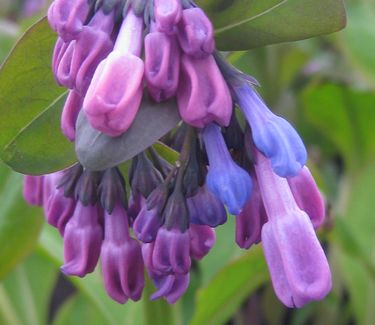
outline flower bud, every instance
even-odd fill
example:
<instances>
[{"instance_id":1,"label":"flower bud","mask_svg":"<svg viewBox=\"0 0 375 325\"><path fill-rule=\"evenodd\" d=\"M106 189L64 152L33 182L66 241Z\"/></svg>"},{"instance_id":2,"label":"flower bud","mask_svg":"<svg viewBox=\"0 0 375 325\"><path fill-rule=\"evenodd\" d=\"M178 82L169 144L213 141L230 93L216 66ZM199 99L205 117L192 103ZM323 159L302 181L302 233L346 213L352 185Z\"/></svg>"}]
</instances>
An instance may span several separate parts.
<instances>
[{"instance_id":1,"label":"flower bud","mask_svg":"<svg viewBox=\"0 0 375 325\"><path fill-rule=\"evenodd\" d=\"M189 231L190 241L190 256L196 260L201 260L205 256L206 256L213 246L214 246L216 239L215 231L211 228L207 226L195 225L190 225Z\"/></svg>"}]
</instances>

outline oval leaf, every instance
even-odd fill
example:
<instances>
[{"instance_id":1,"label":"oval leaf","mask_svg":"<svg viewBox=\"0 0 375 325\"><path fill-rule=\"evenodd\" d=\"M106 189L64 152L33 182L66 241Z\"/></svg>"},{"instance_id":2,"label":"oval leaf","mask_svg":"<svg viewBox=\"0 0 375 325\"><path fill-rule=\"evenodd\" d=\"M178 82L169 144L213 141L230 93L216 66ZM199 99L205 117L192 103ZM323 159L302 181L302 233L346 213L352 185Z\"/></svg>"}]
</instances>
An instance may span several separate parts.
<instances>
[{"instance_id":1,"label":"oval leaf","mask_svg":"<svg viewBox=\"0 0 375 325\"><path fill-rule=\"evenodd\" d=\"M111 137L106 135L95 129L90 125L82 111L79 115L77 123L76 146L76 151L78 159L83 166L90 170L102 170L113 167L120 164L125 161L130 159L150 146L176 126L181 119L175 101L168 101L160 104L153 102L145 96L135 119L131 127L122 135L118 137Z\"/></svg>"},{"instance_id":2,"label":"oval leaf","mask_svg":"<svg viewBox=\"0 0 375 325\"><path fill-rule=\"evenodd\" d=\"M197 3L208 13L215 27L217 47L221 50L229 51L238 50L244 50L276 43L299 40L330 33L337 31L345 27L346 21L346 15L344 5L342 0L249 0L235 0L231 1L223 0L201 0Z\"/></svg>"},{"instance_id":3,"label":"oval leaf","mask_svg":"<svg viewBox=\"0 0 375 325\"><path fill-rule=\"evenodd\" d=\"M29 175L46 174L63 169L72 164L77 160L75 154L73 145L65 139L63 135L60 131L60 120L61 112L66 98L63 94L51 105L24 128L20 130L16 137L5 147L1 153L1 159L16 171Z\"/></svg>"},{"instance_id":4,"label":"oval leaf","mask_svg":"<svg viewBox=\"0 0 375 325\"><path fill-rule=\"evenodd\" d=\"M30 174L41 174L64 168L71 164L74 153L74 147L61 135L60 127L56 127L59 115L56 106L61 106L63 101L56 101L66 90L57 86L52 74L50 64L56 35L49 27L47 21L43 19L30 28L19 41L1 68L0 73L0 131L0 157L19 171ZM33 144L31 140L33 138L43 142ZM44 164L40 163L43 156ZM28 158L31 162L25 162ZM36 157L35 161L30 160Z\"/></svg>"}]
</instances>

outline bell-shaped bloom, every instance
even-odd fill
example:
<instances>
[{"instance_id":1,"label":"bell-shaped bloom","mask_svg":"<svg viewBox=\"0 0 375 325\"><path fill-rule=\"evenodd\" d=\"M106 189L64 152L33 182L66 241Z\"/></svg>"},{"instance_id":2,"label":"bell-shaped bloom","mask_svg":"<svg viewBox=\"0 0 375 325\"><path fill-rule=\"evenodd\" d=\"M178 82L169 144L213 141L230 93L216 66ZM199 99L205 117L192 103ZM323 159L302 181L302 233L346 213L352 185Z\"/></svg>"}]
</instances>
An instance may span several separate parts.
<instances>
[{"instance_id":1,"label":"bell-shaped bloom","mask_svg":"<svg viewBox=\"0 0 375 325\"><path fill-rule=\"evenodd\" d=\"M188 273L191 265L190 252L190 244L189 231L181 232L181 229L173 228L169 230L164 227L161 227L158 232L154 245L152 255L152 260L153 270L163 274L184 274Z\"/></svg>"},{"instance_id":2,"label":"bell-shaped bloom","mask_svg":"<svg viewBox=\"0 0 375 325\"><path fill-rule=\"evenodd\" d=\"M74 90L70 90L67 98L65 102L61 118L61 129L63 133L70 141L74 141L75 137L76 125L77 118L82 106L83 101L81 96Z\"/></svg>"},{"instance_id":3,"label":"bell-shaped bloom","mask_svg":"<svg viewBox=\"0 0 375 325\"><path fill-rule=\"evenodd\" d=\"M266 212L264 207L259 189L256 178L252 177L253 184L253 188L252 193L244 208L239 215L236 216L236 225L235 236L236 242L238 246L244 249L248 249L254 244L258 244L261 240L261 232L263 224L267 221L267 217Z\"/></svg>"},{"instance_id":4,"label":"bell-shaped bloom","mask_svg":"<svg viewBox=\"0 0 375 325\"><path fill-rule=\"evenodd\" d=\"M103 237L103 229L99 222L99 209L97 205L84 206L78 201L72 217L70 219L66 225L64 235L64 264L61 268L62 272L67 275L74 275L82 277L89 273L93 272L98 261Z\"/></svg>"},{"instance_id":5,"label":"bell-shaped bloom","mask_svg":"<svg viewBox=\"0 0 375 325\"><path fill-rule=\"evenodd\" d=\"M44 180L44 176L37 176L25 175L24 177L23 190L23 196L26 202L31 205L42 206L43 204L43 196Z\"/></svg>"},{"instance_id":6,"label":"bell-shaped bloom","mask_svg":"<svg viewBox=\"0 0 375 325\"><path fill-rule=\"evenodd\" d=\"M90 1L86 0L55 0L51 5L48 11L48 20L50 25L59 35L62 38L67 42L75 39L82 30L84 24L88 16L90 9Z\"/></svg>"},{"instance_id":7,"label":"bell-shaped bloom","mask_svg":"<svg viewBox=\"0 0 375 325\"><path fill-rule=\"evenodd\" d=\"M142 60L139 56L141 52L143 25L143 19L135 15L130 8L123 22L113 50L106 59L101 62L96 70L84 100L83 107L88 119L92 126L102 132L111 136L117 136L123 133L129 128L133 121L139 108L143 92L143 83L144 65Z\"/></svg>"},{"instance_id":8,"label":"bell-shaped bloom","mask_svg":"<svg viewBox=\"0 0 375 325\"><path fill-rule=\"evenodd\" d=\"M209 56L204 59L194 59L185 54L181 55L181 68L179 85L177 91L177 100L181 117L187 123L195 127L202 128L214 121L223 126L228 126L230 122L232 111L232 99L227 85L213 57Z\"/></svg>"},{"instance_id":9,"label":"bell-shaped bloom","mask_svg":"<svg viewBox=\"0 0 375 325\"><path fill-rule=\"evenodd\" d=\"M237 86L232 86L235 93L235 98L244 114L246 119L250 126L252 131L252 137L256 148L264 154L271 161L272 167L276 174L282 177L296 176L306 163L307 157L307 153L304 145L299 135L289 122L282 118L272 113L267 107L255 90L247 82Z\"/></svg>"},{"instance_id":10,"label":"bell-shaped bloom","mask_svg":"<svg viewBox=\"0 0 375 325\"><path fill-rule=\"evenodd\" d=\"M240 213L248 200L250 196L252 188L252 183L250 175L233 161L227 148L219 126L212 123L205 128L203 132L203 138L209 162L209 170L206 179L206 185L211 192L224 204L227 206L229 212L236 215Z\"/></svg>"},{"instance_id":11,"label":"bell-shaped bloom","mask_svg":"<svg viewBox=\"0 0 375 325\"><path fill-rule=\"evenodd\" d=\"M143 206L146 202L146 200L140 193L136 192L132 192L129 198L128 203L128 207L127 211L130 222L131 226L132 225L137 216L140 212Z\"/></svg>"},{"instance_id":12,"label":"bell-shaped bloom","mask_svg":"<svg viewBox=\"0 0 375 325\"><path fill-rule=\"evenodd\" d=\"M157 30L163 33L170 34L174 32L174 28L181 18L182 11L181 0L154 0L154 12Z\"/></svg>"},{"instance_id":13,"label":"bell-shaped bloom","mask_svg":"<svg viewBox=\"0 0 375 325\"><path fill-rule=\"evenodd\" d=\"M211 227L207 226L199 225L195 225L191 224L189 229L190 243L190 252L191 258L194 258L196 260L200 260L209 253L209 252L214 245L216 240L216 236L215 232Z\"/></svg>"},{"instance_id":14,"label":"bell-shaped bloom","mask_svg":"<svg viewBox=\"0 0 375 325\"><path fill-rule=\"evenodd\" d=\"M52 58L52 70L57 82L59 83L59 81L56 76L57 76L57 72L62 59L64 56L69 46L70 42L64 42L64 40L60 37L58 37L57 41L56 41Z\"/></svg>"},{"instance_id":15,"label":"bell-shaped bloom","mask_svg":"<svg viewBox=\"0 0 375 325\"><path fill-rule=\"evenodd\" d=\"M53 226L57 228L62 236L64 236L65 228L70 219L73 215L76 206L76 202L74 199L70 198L64 196L64 190L61 188L58 189L56 188L49 198L45 206L45 215L48 223Z\"/></svg>"},{"instance_id":16,"label":"bell-shaped bloom","mask_svg":"<svg viewBox=\"0 0 375 325\"><path fill-rule=\"evenodd\" d=\"M133 229L136 236L139 240L145 243L149 243L154 241L158 232L159 228L161 227L163 222L162 217L159 212L157 206L150 209L147 208L147 204L144 204L136 218L133 225Z\"/></svg>"},{"instance_id":17,"label":"bell-shaped bloom","mask_svg":"<svg viewBox=\"0 0 375 325\"><path fill-rule=\"evenodd\" d=\"M113 12L105 14L100 9L92 18L88 25L84 26L81 31L76 40L72 41L65 53L57 70L56 77L59 84L71 89L75 89L81 94L85 94L88 88L95 71L99 63L109 54L113 47L113 42L111 38L111 34L114 23L114 16Z\"/></svg>"},{"instance_id":18,"label":"bell-shaped bloom","mask_svg":"<svg viewBox=\"0 0 375 325\"><path fill-rule=\"evenodd\" d=\"M190 279L189 273L183 274L179 274L161 275L156 273L148 272L153 282L157 289L158 290L152 294L151 299L154 300L161 298L165 298L169 304L173 304L184 294L188 287Z\"/></svg>"},{"instance_id":19,"label":"bell-shaped bloom","mask_svg":"<svg viewBox=\"0 0 375 325\"><path fill-rule=\"evenodd\" d=\"M297 176L291 177L287 179L291 190L295 200L299 208L307 213L315 229L319 227L323 224L325 217L325 202L319 190L315 181L308 168L305 166L300 172Z\"/></svg>"},{"instance_id":20,"label":"bell-shaped bloom","mask_svg":"<svg viewBox=\"0 0 375 325\"><path fill-rule=\"evenodd\" d=\"M143 262L141 248L138 242L129 236L129 232L128 217L123 207L118 203L111 214L105 213L104 219L105 225L105 234L101 252L102 271L103 275L105 288L109 296L120 303L125 303L129 298L136 301L141 298L144 285L144 264Z\"/></svg>"},{"instance_id":21,"label":"bell-shaped bloom","mask_svg":"<svg viewBox=\"0 0 375 325\"><path fill-rule=\"evenodd\" d=\"M278 176L273 172L269 160L256 150L256 163L255 168L260 190L269 221L262 227L262 240L264 251L269 268L274 289L279 299L288 307L301 307L311 301L323 299L331 289L332 283L329 266L323 250L317 238L312 224L307 214L298 207L286 179Z\"/></svg>"},{"instance_id":22,"label":"bell-shaped bloom","mask_svg":"<svg viewBox=\"0 0 375 325\"><path fill-rule=\"evenodd\" d=\"M150 32L145 38L145 76L147 83L147 87L151 96L153 97L155 101L160 102L174 96L178 86L180 66L180 51L175 36L169 36L160 32Z\"/></svg>"},{"instance_id":23,"label":"bell-shaped bloom","mask_svg":"<svg viewBox=\"0 0 375 325\"><path fill-rule=\"evenodd\" d=\"M213 27L210 21L203 11L202 9L196 7L183 10L181 19L178 25L178 29L177 33L179 42L182 49L187 55L201 59L206 57L212 54L215 48L214 35Z\"/></svg>"},{"instance_id":24,"label":"bell-shaped bloom","mask_svg":"<svg viewBox=\"0 0 375 325\"><path fill-rule=\"evenodd\" d=\"M188 206L190 222L197 225L206 225L211 227L215 227L225 223L227 219L227 214L224 206L208 188L204 185L198 189L197 195L187 198L187 206Z\"/></svg>"}]
</instances>

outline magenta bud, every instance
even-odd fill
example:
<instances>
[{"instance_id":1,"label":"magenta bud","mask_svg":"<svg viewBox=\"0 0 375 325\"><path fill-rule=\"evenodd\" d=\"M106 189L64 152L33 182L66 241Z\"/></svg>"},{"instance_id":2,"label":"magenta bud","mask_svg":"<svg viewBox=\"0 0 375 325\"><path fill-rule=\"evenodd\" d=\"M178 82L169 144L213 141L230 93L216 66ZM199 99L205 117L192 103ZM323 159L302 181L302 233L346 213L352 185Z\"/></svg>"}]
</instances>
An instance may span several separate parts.
<instances>
[{"instance_id":1,"label":"magenta bud","mask_svg":"<svg viewBox=\"0 0 375 325\"><path fill-rule=\"evenodd\" d=\"M104 217L105 227L105 236L102 247L101 252L102 271L103 275L105 288L109 296L120 303L125 303L129 298L136 301L140 299L144 286L144 264L143 262L141 248L138 242L129 236L128 216L121 205L117 204L111 214L106 213Z\"/></svg>"},{"instance_id":2,"label":"magenta bud","mask_svg":"<svg viewBox=\"0 0 375 325\"><path fill-rule=\"evenodd\" d=\"M51 5L48 11L48 20L51 26L54 30L58 32L59 36L63 38L67 42L75 39L82 30L84 24L88 16L90 9L90 5L88 0L55 0Z\"/></svg>"},{"instance_id":3,"label":"magenta bud","mask_svg":"<svg viewBox=\"0 0 375 325\"><path fill-rule=\"evenodd\" d=\"M169 36L163 33L157 32L152 32L145 37L145 75L149 92L155 101L159 102L172 97L175 95L177 88L179 79L180 53L176 40L174 36Z\"/></svg>"},{"instance_id":4,"label":"magenta bud","mask_svg":"<svg viewBox=\"0 0 375 325\"><path fill-rule=\"evenodd\" d=\"M184 294L188 287L190 279L189 273L185 274L181 274L161 275L155 273L149 272L151 278L157 289L157 291L151 295L151 299L154 300L161 298L165 298L169 304L173 304Z\"/></svg>"},{"instance_id":5,"label":"magenta bud","mask_svg":"<svg viewBox=\"0 0 375 325\"><path fill-rule=\"evenodd\" d=\"M84 206L78 201L75 209L73 215L66 225L64 236L64 264L61 268L62 272L67 275L74 275L82 277L89 273L93 272L99 258L103 235L103 229L99 222L99 209L97 205Z\"/></svg>"},{"instance_id":6,"label":"magenta bud","mask_svg":"<svg viewBox=\"0 0 375 325\"><path fill-rule=\"evenodd\" d=\"M162 218L158 211L157 207L150 209L147 208L147 204L144 204L141 210L135 220L133 225L133 229L136 236L139 240L145 243L149 243L154 241L156 237L157 233L159 229L162 225Z\"/></svg>"},{"instance_id":7,"label":"magenta bud","mask_svg":"<svg viewBox=\"0 0 375 325\"><path fill-rule=\"evenodd\" d=\"M59 82L57 78L57 76L58 68L65 53L70 43L68 42L64 42L64 41L60 36L56 41L52 58L52 70L57 82Z\"/></svg>"},{"instance_id":8,"label":"magenta bud","mask_svg":"<svg viewBox=\"0 0 375 325\"><path fill-rule=\"evenodd\" d=\"M297 176L291 177L287 179L291 190L295 200L299 208L307 213L310 218L313 225L315 229L319 227L323 224L325 216L325 203L323 198L316 184L316 183L309 170L305 165Z\"/></svg>"},{"instance_id":9,"label":"magenta bud","mask_svg":"<svg viewBox=\"0 0 375 325\"><path fill-rule=\"evenodd\" d=\"M155 20L156 22L157 30L164 33L170 34L174 32L174 28L181 18L182 8L180 0L154 0L154 6Z\"/></svg>"},{"instance_id":10,"label":"magenta bud","mask_svg":"<svg viewBox=\"0 0 375 325\"><path fill-rule=\"evenodd\" d=\"M201 260L205 256L206 256L214 245L216 240L215 231L211 227L202 225L195 225L191 224L189 229L190 241L190 253L191 257L197 260Z\"/></svg>"},{"instance_id":11,"label":"magenta bud","mask_svg":"<svg viewBox=\"0 0 375 325\"><path fill-rule=\"evenodd\" d=\"M186 54L195 58L204 58L212 54L215 48L214 35L213 27L210 21L201 8L190 8L183 10L181 19L178 26L178 31L177 33L179 42L182 49Z\"/></svg>"},{"instance_id":12,"label":"magenta bud","mask_svg":"<svg viewBox=\"0 0 375 325\"><path fill-rule=\"evenodd\" d=\"M43 196L44 180L44 176L35 176L25 175L24 177L23 190L23 196L26 202L31 205L42 206L43 204Z\"/></svg>"},{"instance_id":13,"label":"magenta bud","mask_svg":"<svg viewBox=\"0 0 375 325\"><path fill-rule=\"evenodd\" d=\"M196 60L186 55L182 55L181 60L181 69L179 86L177 92L177 98L180 115L185 122L195 127L202 128L214 121L223 126L229 126L232 110L232 101L230 93L226 83L212 55L202 60Z\"/></svg>"},{"instance_id":14,"label":"magenta bud","mask_svg":"<svg viewBox=\"0 0 375 325\"><path fill-rule=\"evenodd\" d=\"M75 137L76 123L78 116L82 106L82 97L74 90L70 90L64 106L61 118L61 129L63 133L70 141L74 141Z\"/></svg>"},{"instance_id":15,"label":"magenta bud","mask_svg":"<svg viewBox=\"0 0 375 325\"><path fill-rule=\"evenodd\" d=\"M152 260L153 269L164 274L170 274L174 273L179 274L184 274L188 273L191 265L190 252L190 243L189 232L185 231L183 234L179 229L173 228L168 231L165 227L161 227L158 232L153 249Z\"/></svg>"},{"instance_id":16,"label":"magenta bud","mask_svg":"<svg viewBox=\"0 0 375 325\"><path fill-rule=\"evenodd\" d=\"M75 49L76 44L76 40L72 40L68 45L66 49L62 55L56 71L55 77L57 81L57 83L61 86L63 86L69 89L73 89L75 86L75 82L73 74L71 72L72 69L77 68L72 66L72 60Z\"/></svg>"},{"instance_id":17,"label":"magenta bud","mask_svg":"<svg viewBox=\"0 0 375 325\"><path fill-rule=\"evenodd\" d=\"M257 181L255 177L252 177L253 185L253 189L250 198L243 209L240 214L236 216L236 230L235 234L236 242L238 246L244 249L248 249L254 244L258 244L261 240L261 230L264 223L267 222L267 217L260 193Z\"/></svg>"},{"instance_id":18,"label":"magenta bud","mask_svg":"<svg viewBox=\"0 0 375 325\"><path fill-rule=\"evenodd\" d=\"M262 239L265 256L269 269L273 286L277 296L287 307L301 307L310 302L323 299L331 289L332 283L329 266L323 250L317 238L312 225L306 213L300 210L295 210L287 215L268 222L263 226L262 233Z\"/></svg>"}]
</instances>

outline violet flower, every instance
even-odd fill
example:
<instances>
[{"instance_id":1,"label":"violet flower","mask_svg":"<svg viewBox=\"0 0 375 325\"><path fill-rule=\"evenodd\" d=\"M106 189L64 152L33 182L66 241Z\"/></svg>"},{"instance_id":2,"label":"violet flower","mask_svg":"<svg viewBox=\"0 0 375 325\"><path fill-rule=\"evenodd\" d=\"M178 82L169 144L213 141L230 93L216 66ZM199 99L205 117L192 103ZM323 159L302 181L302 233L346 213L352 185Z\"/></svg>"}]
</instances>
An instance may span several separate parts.
<instances>
[{"instance_id":1,"label":"violet flower","mask_svg":"<svg viewBox=\"0 0 375 325\"><path fill-rule=\"evenodd\" d=\"M178 25L177 33L179 42L182 49L186 54L194 58L200 59L205 58L211 55L215 49L214 34L213 26L208 18L205 14L202 9L196 7L183 10L181 19Z\"/></svg>"},{"instance_id":2,"label":"violet flower","mask_svg":"<svg viewBox=\"0 0 375 325\"><path fill-rule=\"evenodd\" d=\"M44 176L37 176L26 175L24 176L23 189L23 196L26 202L31 205L42 206L43 204L43 200Z\"/></svg>"},{"instance_id":3,"label":"violet flower","mask_svg":"<svg viewBox=\"0 0 375 325\"><path fill-rule=\"evenodd\" d=\"M183 120L187 123L198 128L202 128L211 122L216 122L224 127L229 125L232 112L232 101L228 87L213 57L209 56L204 59L194 59L184 53L181 58L181 67L179 84L176 95L180 114Z\"/></svg>"},{"instance_id":4,"label":"violet flower","mask_svg":"<svg viewBox=\"0 0 375 325\"><path fill-rule=\"evenodd\" d=\"M211 227L202 225L193 225L191 224L189 229L190 243L190 256L196 260L200 260L209 253L209 252L214 245L216 240L215 231Z\"/></svg>"},{"instance_id":5,"label":"violet flower","mask_svg":"<svg viewBox=\"0 0 375 325\"><path fill-rule=\"evenodd\" d=\"M120 204L117 204L111 214L105 213L104 219L105 223L105 234L103 244L101 250L101 254L102 270L105 288L109 296L120 303L125 303L129 298L135 301L140 300L144 285L144 264L143 262L141 248L138 242L130 237L129 232L128 217L126 212Z\"/></svg>"},{"instance_id":6,"label":"violet flower","mask_svg":"<svg viewBox=\"0 0 375 325\"><path fill-rule=\"evenodd\" d=\"M276 174L282 177L295 176L302 168L306 164L307 154L305 147L300 137L293 127L287 121L271 112L251 85L246 82L242 82L240 86L232 86L236 99L248 122L251 128L253 141L258 150L262 152L266 157L270 159L272 167Z\"/></svg>"},{"instance_id":7,"label":"violet flower","mask_svg":"<svg viewBox=\"0 0 375 325\"><path fill-rule=\"evenodd\" d=\"M266 221L267 223L267 217L256 177L252 177L253 189L250 198L243 209L240 214L236 216L236 225L235 236L236 242L238 246L244 249L248 249L254 244L258 244L261 240L261 231L263 226Z\"/></svg>"},{"instance_id":8,"label":"violet flower","mask_svg":"<svg viewBox=\"0 0 375 325\"><path fill-rule=\"evenodd\" d=\"M67 42L74 40L82 30L84 24L86 20L90 10L90 5L88 0L55 0L51 5L48 11L48 20L51 27Z\"/></svg>"},{"instance_id":9,"label":"violet flower","mask_svg":"<svg viewBox=\"0 0 375 325\"><path fill-rule=\"evenodd\" d=\"M64 105L63 111L61 117L61 129L63 134L71 141L75 141L76 124L77 118L82 106L83 98L74 90L70 90L68 96Z\"/></svg>"},{"instance_id":10,"label":"violet flower","mask_svg":"<svg viewBox=\"0 0 375 325\"><path fill-rule=\"evenodd\" d=\"M166 34L170 34L174 33L174 28L181 18L182 11L181 0L154 0L154 11L157 30L161 32Z\"/></svg>"},{"instance_id":11,"label":"violet flower","mask_svg":"<svg viewBox=\"0 0 375 325\"><path fill-rule=\"evenodd\" d=\"M72 216L66 225L64 236L64 264L61 268L62 272L67 275L74 275L82 277L89 273L93 272L99 258L103 235L103 229L99 222L99 209L97 205L83 206L78 200L76 207Z\"/></svg>"},{"instance_id":12,"label":"violet flower","mask_svg":"<svg viewBox=\"0 0 375 325\"><path fill-rule=\"evenodd\" d=\"M138 239L145 243L149 243L154 241L159 229L162 225L162 219L159 213L158 207L154 207L150 209L148 209L146 202L142 207L134 222L133 227L134 233Z\"/></svg>"},{"instance_id":13,"label":"violet flower","mask_svg":"<svg viewBox=\"0 0 375 325\"><path fill-rule=\"evenodd\" d=\"M228 210L231 214L239 214L242 210L250 196L252 188L252 183L250 175L233 161L227 148L219 126L212 123L205 128L203 132L203 138L209 161L209 170L206 179L206 185L211 192L224 204L227 206Z\"/></svg>"},{"instance_id":14,"label":"violet flower","mask_svg":"<svg viewBox=\"0 0 375 325\"><path fill-rule=\"evenodd\" d=\"M109 54L107 58L100 63L95 72L84 100L83 107L88 119L92 126L102 132L111 136L117 136L123 133L129 128L133 121L139 108L143 92L143 87L142 83L144 71L144 64L140 57L142 44L143 19L135 15L130 8L123 22L115 44L114 50Z\"/></svg>"},{"instance_id":15,"label":"violet flower","mask_svg":"<svg viewBox=\"0 0 375 325\"><path fill-rule=\"evenodd\" d=\"M301 307L311 301L323 299L331 289L332 283L329 266L323 250L317 238L312 224L307 214L298 207L286 179L279 177L273 172L269 162L260 152L256 152L256 163L255 168L262 197L269 221L262 228L262 239L265 256L268 264L273 286L277 296L287 307Z\"/></svg>"},{"instance_id":16,"label":"violet flower","mask_svg":"<svg viewBox=\"0 0 375 325\"><path fill-rule=\"evenodd\" d=\"M145 76L147 83L147 87L151 96L153 97L155 101L160 102L170 98L174 96L176 92L179 80L180 62L180 51L175 36L170 36L160 32L153 31L145 37Z\"/></svg>"},{"instance_id":17,"label":"violet flower","mask_svg":"<svg viewBox=\"0 0 375 325\"><path fill-rule=\"evenodd\" d=\"M199 188L197 193L195 196L187 198L187 206L188 206L190 222L197 225L206 225L211 227L215 227L225 223L227 219L227 214L224 206L216 197L207 187L208 186L204 185Z\"/></svg>"}]
</instances>

